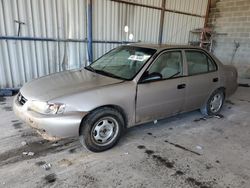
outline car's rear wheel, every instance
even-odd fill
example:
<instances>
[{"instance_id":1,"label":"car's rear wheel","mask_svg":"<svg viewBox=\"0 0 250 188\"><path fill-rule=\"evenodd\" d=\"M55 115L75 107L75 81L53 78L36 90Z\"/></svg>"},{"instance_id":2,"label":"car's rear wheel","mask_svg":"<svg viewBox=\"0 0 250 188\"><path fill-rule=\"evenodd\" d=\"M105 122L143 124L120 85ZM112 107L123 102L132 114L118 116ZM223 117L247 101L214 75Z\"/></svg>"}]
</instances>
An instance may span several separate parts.
<instances>
[{"instance_id":1,"label":"car's rear wheel","mask_svg":"<svg viewBox=\"0 0 250 188\"><path fill-rule=\"evenodd\" d=\"M224 92L222 89L219 89L212 93L212 94L205 105L201 108L201 113L204 115L215 115L219 113L222 108L224 101L225 97Z\"/></svg>"},{"instance_id":2,"label":"car's rear wheel","mask_svg":"<svg viewBox=\"0 0 250 188\"><path fill-rule=\"evenodd\" d=\"M81 143L85 146L90 150L94 152L99 152L104 151L111 148L112 147L118 142L124 129L125 123L123 117L119 111L115 109L107 107L105 107L96 110L89 114L86 118L82 123L80 133L81 138Z\"/></svg>"}]
</instances>

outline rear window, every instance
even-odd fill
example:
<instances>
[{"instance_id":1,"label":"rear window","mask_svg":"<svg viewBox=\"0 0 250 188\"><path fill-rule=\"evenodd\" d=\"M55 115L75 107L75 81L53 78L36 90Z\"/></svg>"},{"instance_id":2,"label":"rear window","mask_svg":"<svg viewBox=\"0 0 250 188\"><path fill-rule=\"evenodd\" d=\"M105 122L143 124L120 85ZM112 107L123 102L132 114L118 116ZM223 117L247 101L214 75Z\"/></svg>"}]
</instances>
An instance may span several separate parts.
<instances>
[{"instance_id":1,"label":"rear window","mask_svg":"<svg viewBox=\"0 0 250 188\"><path fill-rule=\"evenodd\" d=\"M188 74L190 75L194 75L198 74L211 72L216 70L216 66L215 64L205 53L197 51L186 51L186 56L188 68Z\"/></svg>"}]
</instances>

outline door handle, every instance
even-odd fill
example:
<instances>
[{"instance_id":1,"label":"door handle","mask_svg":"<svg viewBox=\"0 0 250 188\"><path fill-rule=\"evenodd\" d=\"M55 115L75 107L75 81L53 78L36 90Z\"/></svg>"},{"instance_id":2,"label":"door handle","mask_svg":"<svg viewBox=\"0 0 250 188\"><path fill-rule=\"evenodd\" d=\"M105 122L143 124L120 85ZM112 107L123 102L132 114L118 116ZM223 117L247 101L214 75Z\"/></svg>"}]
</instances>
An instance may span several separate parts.
<instances>
[{"instance_id":1,"label":"door handle","mask_svg":"<svg viewBox=\"0 0 250 188\"><path fill-rule=\"evenodd\" d=\"M186 84L181 84L177 86L177 89L184 89L186 86Z\"/></svg>"},{"instance_id":2,"label":"door handle","mask_svg":"<svg viewBox=\"0 0 250 188\"><path fill-rule=\"evenodd\" d=\"M218 82L219 79L217 78L213 78L213 82Z\"/></svg>"}]
</instances>

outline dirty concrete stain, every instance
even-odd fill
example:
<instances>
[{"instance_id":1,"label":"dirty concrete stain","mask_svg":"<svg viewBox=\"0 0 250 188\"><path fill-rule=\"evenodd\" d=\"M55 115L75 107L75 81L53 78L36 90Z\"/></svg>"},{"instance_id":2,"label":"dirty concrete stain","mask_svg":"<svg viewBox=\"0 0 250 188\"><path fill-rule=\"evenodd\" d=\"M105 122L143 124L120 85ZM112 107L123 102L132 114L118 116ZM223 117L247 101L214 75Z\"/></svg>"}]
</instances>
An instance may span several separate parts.
<instances>
[{"instance_id":1,"label":"dirty concrete stain","mask_svg":"<svg viewBox=\"0 0 250 188\"><path fill-rule=\"evenodd\" d=\"M181 176L185 174L184 172L180 170L176 170L175 174L173 175L176 175Z\"/></svg>"},{"instance_id":2,"label":"dirty concrete stain","mask_svg":"<svg viewBox=\"0 0 250 188\"><path fill-rule=\"evenodd\" d=\"M212 188L211 182L203 182L199 181L194 178L190 177L188 177L187 179L186 177L186 182L191 186L202 188Z\"/></svg>"},{"instance_id":3,"label":"dirty concrete stain","mask_svg":"<svg viewBox=\"0 0 250 188\"><path fill-rule=\"evenodd\" d=\"M50 174L44 177L44 179L48 184L53 183L56 181L56 175L57 174L53 173L51 174Z\"/></svg>"},{"instance_id":4,"label":"dirty concrete stain","mask_svg":"<svg viewBox=\"0 0 250 188\"><path fill-rule=\"evenodd\" d=\"M37 166L41 166L47 163L44 161L39 161L35 163Z\"/></svg>"},{"instance_id":5,"label":"dirty concrete stain","mask_svg":"<svg viewBox=\"0 0 250 188\"><path fill-rule=\"evenodd\" d=\"M144 149L147 148L143 145L138 145L137 148L140 149Z\"/></svg>"},{"instance_id":6,"label":"dirty concrete stain","mask_svg":"<svg viewBox=\"0 0 250 188\"><path fill-rule=\"evenodd\" d=\"M1 102L0 105L6 105L6 103L5 102Z\"/></svg>"},{"instance_id":7,"label":"dirty concrete stain","mask_svg":"<svg viewBox=\"0 0 250 188\"><path fill-rule=\"evenodd\" d=\"M220 164L220 161L218 160L214 161L219 164Z\"/></svg>"},{"instance_id":8,"label":"dirty concrete stain","mask_svg":"<svg viewBox=\"0 0 250 188\"><path fill-rule=\"evenodd\" d=\"M210 164L206 164L206 169L208 170L214 167Z\"/></svg>"},{"instance_id":9,"label":"dirty concrete stain","mask_svg":"<svg viewBox=\"0 0 250 188\"><path fill-rule=\"evenodd\" d=\"M10 121L14 123L20 121L18 120L12 120Z\"/></svg>"},{"instance_id":10,"label":"dirty concrete stain","mask_svg":"<svg viewBox=\"0 0 250 188\"><path fill-rule=\"evenodd\" d=\"M248 100L243 99L239 99L239 101L243 102L247 102L250 103L250 101Z\"/></svg>"},{"instance_id":11,"label":"dirty concrete stain","mask_svg":"<svg viewBox=\"0 0 250 188\"><path fill-rule=\"evenodd\" d=\"M6 98L1 96L0 97L0 102L5 102L6 100Z\"/></svg>"},{"instance_id":12,"label":"dirty concrete stain","mask_svg":"<svg viewBox=\"0 0 250 188\"><path fill-rule=\"evenodd\" d=\"M77 143L75 139L71 139L67 140L64 140L60 142L58 146L52 146L53 142L43 141L37 141L29 143L26 145L19 148L12 149L0 154L0 166L4 166L4 165L16 163L18 162L36 158L43 156L45 156L48 154L52 153L57 153L62 151L67 150L71 147L75 147L75 146L78 142ZM35 155L32 156L22 155L23 152L28 152L34 152Z\"/></svg>"},{"instance_id":13,"label":"dirty concrete stain","mask_svg":"<svg viewBox=\"0 0 250 188\"><path fill-rule=\"evenodd\" d=\"M21 124L22 126L22 123L16 123L12 124L15 129L21 129L22 128Z\"/></svg>"},{"instance_id":14,"label":"dirty concrete stain","mask_svg":"<svg viewBox=\"0 0 250 188\"><path fill-rule=\"evenodd\" d=\"M230 100L226 100L225 102L231 105L235 105L235 103Z\"/></svg>"},{"instance_id":15,"label":"dirty concrete stain","mask_svg":"<svg viewBox=\"0 0 250 188\"><path fill-rule=\"evenodd\" d=\"M193 120L194 122L205 121L206 121L206 118L202 117L203 118L198 118Z\"/></svg>"},{"instance_id":16,"label":"dirty concrete stain","mask_svg":"<svg viewBox=\"0 0 250 188\"><path fill-rule=\"evenodd\" d=\"M221 134L225 133L224 132L224 130L220 128L214 127L210 130L212 130Z\"/></svg>"},{"instance_id":17,"label":"dirty concrete stain","mask_svg":"<svg viewBox=\"0 0 250 188\"><path fill-rule=\"evenodd\" d=\"M161 165L163 165L168 168L173 168L175 163L172 161L167 160L169 159L164 158L159 155L152 155L152 157L155 161Z\"/></svg>"},{"instance_id":18,"label":"dirty concrete stain","mask_svg":"<svg viewBox=\"0 0 250 188\"><path fill-rule=\"evenodd\" d=\"M76 149L78 148L71 148L73 149L69 149L69 153L76 153Z\"/></svg>"},{"instance_id":19,"label":"dirty concrete stain","mask_svg":"<svg viewBox=\"0 0 250 188\"><path fill-rule=\"evenodd\" d=\"M155 152L155 151L148 149L146 149L146 147L142 145L140 145L136 148L141 149L145 149L145 153L149 156L152 156L152 159L158 163L158 164L166 166L168 168L173 168L175 163L172 160L172 162L167 159L162 157L159 155L154 154Z\"/></svg>"},{"instance_id":20,"label":"dirty concrete stain","mask_svg":"<svg viewBox=\"0 0 250 188\"><path fill-rule=\"evenodd\" d=\"M151 155L155 152L152 150L147 150L149 149L145 150L145 153L149 155Z\"/></svg>"},{"instance_id":21,"label":"dirty concrete stain","mask_svg":"<svg viewBox=\"0 0 250 188\"><path fill-rule=\"evenodd\" d=\"M1 108L6 111L13 111L12 107L11 106L8 106Z\"/></svg>"},{"instance_id":22,"label":"dirty concrete stain","mask_svg":"<svg viewBox=\"0 0 250 188\"><path fill-rule=\"evenodd\" d=\"M185 147L178 144L173 143L168 141L168 140L163 141L165 142L176 147L184 150L192 153L200 156L201 154L197 152L191 150Z\"/></svg>"},{"instance_id":23,"label":"dirty concrete stain","mask_svg":"<svg viewBox=\"0 0 250 188\"><path fill-rule=\"evenodd\" d=\"M82 186L79 187L97 187L99 186L95 185L98 180L97 178L91 175L87 175L84 171L84 174L82 175L80 175L76 178L78 179L78 184Z\"/></svg>"},{"instance_id":24,"label":"dirty concrete stain","mask_svg":"<svg viewBox=\"0 0 250 188\"><path fill-rule=\"evenodd\" d=\"M21 137L25 137L23 138L28 137L32 137L33 136L38 137L39 136L37 132L30 130L32 131L27 131L22 133L21 136Z\"/></svg>"},{"instance_id":25,"label":"dirty concrete stain","mask_svg":"<svg viewBox=\"0 0 250 188\"><path fill-rule=\"evenodd\" d=\"M152 150L146 149L147 148L143 145L140 145L136 147L139 149L145 149L145 153L148 154L149 157L153 157L151 158L156 162L158 166L164 166L170 169L176 169L175 164L175 162L173 161L168 160L168 159L156 154L153 153L156 153ZM185 180L189 185L193 187L206 188L212 188L212 185L216 183L216 179L214 177L213 182L204 182L198 181L194 178L190 177L187 177ZM175 174L172 175L174 176L184 176L185 178L185 172L181 171L183 170L177 169L179 170L175 170ZM188 168L191 168L189 167L191 166L187 165ZM209 166L210 167L208 164L207 167Z\"/></svg>"}]
</instances>

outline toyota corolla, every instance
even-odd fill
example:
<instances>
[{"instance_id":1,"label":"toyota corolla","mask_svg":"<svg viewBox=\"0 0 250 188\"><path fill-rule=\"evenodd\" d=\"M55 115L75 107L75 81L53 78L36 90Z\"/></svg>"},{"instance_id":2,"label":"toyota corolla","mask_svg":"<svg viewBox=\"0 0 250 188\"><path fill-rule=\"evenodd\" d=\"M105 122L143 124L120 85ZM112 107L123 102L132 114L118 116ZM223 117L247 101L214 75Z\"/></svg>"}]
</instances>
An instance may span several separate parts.
<instances>
[{"instance_id":1,"label":"toyota corolla","mask_svg":"<svg viewBox=\"0 0 250 188\"><path fill-rule=\"evenodd\" d=\"M187 46L133 44L119 47L112 50L88 66L82 69L66 71L39 78L24 85L20 90L19 94L15 97L13 107L17 116L39 132L45 139L54 140L70 137L80 137L81 143L91 151L98 152L106 150L114 146L118 141L125 129L136 125L155 120L198 109L205 115L214 115L220 112L223 105L224 100L236 91L237 87L237 71L233 66L223 65L215 56L200 48Z\"/></svg>"}]
</instances>

